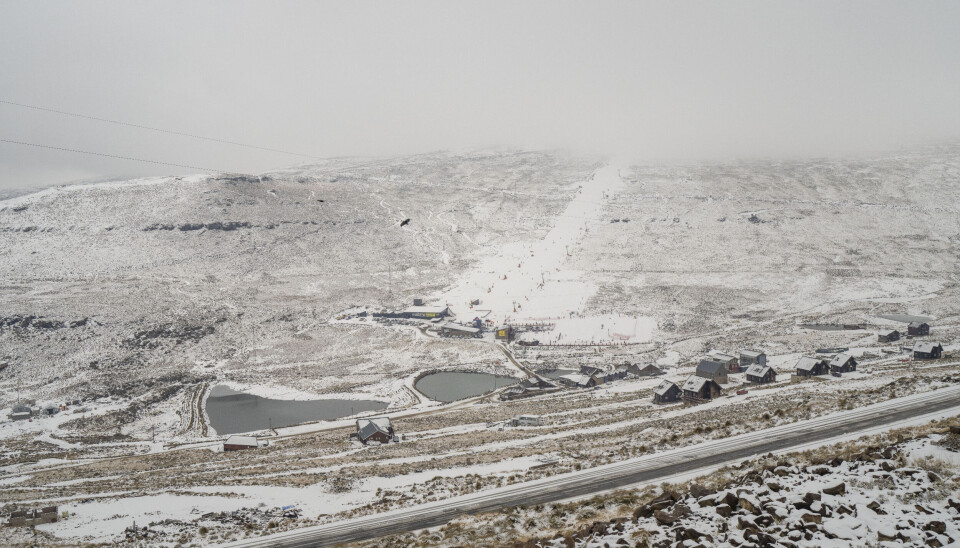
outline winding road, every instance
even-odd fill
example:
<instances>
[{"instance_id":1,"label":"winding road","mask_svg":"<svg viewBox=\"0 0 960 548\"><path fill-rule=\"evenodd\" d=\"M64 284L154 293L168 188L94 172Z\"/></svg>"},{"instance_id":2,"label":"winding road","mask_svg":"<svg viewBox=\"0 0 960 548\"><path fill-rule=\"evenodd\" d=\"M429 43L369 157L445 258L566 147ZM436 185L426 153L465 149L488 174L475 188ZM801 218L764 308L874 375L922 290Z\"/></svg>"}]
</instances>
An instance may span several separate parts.
<instances>
[{"instance_id":1,"label":"winding road","mask_svg":"<svg viewBox=\"0 0 960 548\"><path fill-rule=\"evenodd\" d=\"M790 450L887 429L901 422L938 413L947 415L960 414L960 385L931 392L894 399L861 408L668 451L584 470L415 506L233 543L228 546L243 547L261 546L286 547L328 546L442 525L461 515L487 512L518 505L533 505L578 497L663 479L676 475L736 462L760 454Z\"/></svg>"}]
</instances>

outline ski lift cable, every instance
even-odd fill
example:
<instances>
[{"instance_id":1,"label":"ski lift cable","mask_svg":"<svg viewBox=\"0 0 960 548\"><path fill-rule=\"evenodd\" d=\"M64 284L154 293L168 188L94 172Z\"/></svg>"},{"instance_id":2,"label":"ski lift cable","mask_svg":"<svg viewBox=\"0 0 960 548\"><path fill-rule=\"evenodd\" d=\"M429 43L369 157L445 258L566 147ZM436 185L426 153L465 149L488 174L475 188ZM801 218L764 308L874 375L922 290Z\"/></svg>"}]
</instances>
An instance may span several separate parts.
<instances>
[{"instance_id":1,"label":"ski lift cable","mask_svg":"<svg viewBox=\"0 0 960 548\"><path fill-rule=\"evenodd\" d=\"M129 127L173 135L203 140L265 151L315 159L320 159L316 156L267 147L254 145L184 132L160 128L139 124L109 119L100 117L74 113L56 109L31 105L0 99L0 104L2 104L57 114Z\"/></svg>"},{"instance_id":2,"label":"ski lift cable","mask_svg":"<svg viewBox=\"0 0 960 548\"><path fill-rule=\"evenodd\" d=\"M49 145L40 144L0 138L0 142L25 146L90 155L145 163L191 169L205 172L220 173L240 175L251 175L249 174L232 172L204 167L140 158L90 151L81 150Z\"/></svg>"}]
</instances>

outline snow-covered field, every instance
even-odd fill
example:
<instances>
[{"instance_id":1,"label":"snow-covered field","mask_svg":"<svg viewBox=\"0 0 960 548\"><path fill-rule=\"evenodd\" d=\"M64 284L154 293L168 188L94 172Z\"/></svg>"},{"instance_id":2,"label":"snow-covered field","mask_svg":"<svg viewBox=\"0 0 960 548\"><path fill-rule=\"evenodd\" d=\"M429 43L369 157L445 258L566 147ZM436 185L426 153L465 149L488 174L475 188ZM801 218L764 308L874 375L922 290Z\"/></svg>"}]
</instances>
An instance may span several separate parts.
<instances>
[{"instance_id":1,"label":"snow-covered field","mask_svg":"<svg viewBox=\"0 0 960 548\"><path fill-rule=\"evenodd\" d=\"M959 382L956 362L911 363L898 344L878 344L877 332L906 326L882 315L925 315L949 356L960 349L960 147L942 147L874 158L677 166L632 166L550 152L441 153L382 160L340 159L263 175L260 179L166 178L57 188L0 202L0 360L0 415L9 413L19 396L43 404L82 400L53 416L0 424L0 491L25 505L59 501L76 516L45 529L56 538L108 541L129 521L181 520L195 529L205 513L250 509L266 524L274 508L294 503L314 522L441 497L625 457L827 413L825 406L845 407ZM413 382L422 371L461 370L524 376L524 370L574 369L587 364L609 370L624 363L658 363L672 382L683 382L706 351L766 350L780 382L760 389L733 375L721 399L693 408L655 406L648 400L659 379L632 379L508 403L482 398L444 407L416 392ZM260 432L276 443L245 458L221 453L202 427L202 400L214 385L279 399L367 398L385 401L406 441L374 449L346 441L349 418ZM479 316L493 324L550 324L549 330L520 332L518 340L540 345L497 347L490 332L481 340L440 338L423 325L382 323L350 316L350 311L404 309L416 298L451 307L459 322ZM825 347L847 347L860 363L858 373L793 385L787 382L796 359ZM542 414L541 427L502 427L516 414ZM862 325L865 329L822 331L800 327L810 323ZM106 513L116 517L98 534L91 533ZM154 513L175 499L178 513ZM536 464L546 457L559 463L543 469Z\"/></svg>"}]
</instances>

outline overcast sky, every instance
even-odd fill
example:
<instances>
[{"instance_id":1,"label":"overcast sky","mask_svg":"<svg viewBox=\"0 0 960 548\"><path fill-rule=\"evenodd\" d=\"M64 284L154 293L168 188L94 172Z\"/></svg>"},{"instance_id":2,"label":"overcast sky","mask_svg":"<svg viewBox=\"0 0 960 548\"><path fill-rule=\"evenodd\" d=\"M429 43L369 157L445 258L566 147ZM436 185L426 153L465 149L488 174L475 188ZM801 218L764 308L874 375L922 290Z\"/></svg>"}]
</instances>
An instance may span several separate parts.
<instances>
[{"instance_id":1,"label":"overcast sky","mask_svg":"<svg viewBox=\"0 0 960 548\"><path fill-rule=\"evenodd\" d=\"M960 140L960 2L546 2L46 2L5 0L0 5L0 99L323 157L349 155L388 155L491 146L562 147L648 160L849 154ZM303 158L166 135L0 104L0 138L240 172L257 172L301 162ZM196 171L34 149L0 142L0 190L84 179Z\"/></svg>"}]
</instances>

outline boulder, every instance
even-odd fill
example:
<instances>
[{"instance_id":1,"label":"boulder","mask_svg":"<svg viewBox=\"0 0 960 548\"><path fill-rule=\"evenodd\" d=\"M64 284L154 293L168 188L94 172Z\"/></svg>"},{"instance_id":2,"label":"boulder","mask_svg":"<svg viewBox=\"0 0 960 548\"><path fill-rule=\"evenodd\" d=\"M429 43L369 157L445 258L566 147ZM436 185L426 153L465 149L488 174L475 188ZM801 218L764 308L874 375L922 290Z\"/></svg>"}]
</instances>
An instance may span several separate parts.
<instances>
[{"instance_id":1,"label":"boulder","mask_svg":"<svg viewBox=\"0 0 960 548\"><path fill-rule=\"evenodd\" d=\"M671 514L660 510L656 510L653 514L654 519L661 525L672 525L679 520Z\"/></svg>"},{"instance_id":2,"label":"boulder","mask_svg":"<svg viewBox=\"0 0 960 548\"><path fill-rule=\"evenodd\" d=\"M844 481L836 485L826 488L821 491L825 494L837 496L835 495L841 495L846 493L846 485Z\"/></svg>"},{"instance_id":3,"label":"boulder","mask_svg":"<svg viewBox=\"0 0 960 548\"><path fill-rule=\"evenodd\" d=\"M939 520L935 520L927 523L923 528L924 530L931 531L937 534L945 534L946 530L946 526L944 522Z\"/></svg>"},{"instance_id":4,"label":"boulder","mask_svg":"<svg viewBox=\"0 0 960 548\"><path fill-rule=\"evenodd\" d=\"M715 510L718 515L725 517L729 517L733 514L733 509L730 505L726 504L720 504L716 506Z\"/></svg>"},{"instance_id":5,"label":"boulder","mask_svg":"<svg viewBox=\"0 0 960 548\"><path fill-rule=\"evenodd\" d=\"M801 515L801 519L806 523L811 524L820 524L822 521L822 517L820 514L810 513L805 513Z\"/></svg>"},{"instance_id":6,"label":"boulder","mask_svg":"<svg viewBox=\"0 0 960 548\"><path fill-rule=\"evenodd\" d=\"M885 515L888 513L883 510L881 505L876 501L871 501L866 507L879 515Z\"/></svg>"}]
</instances>

